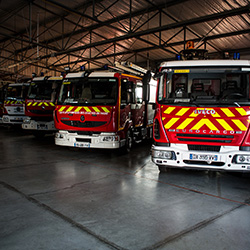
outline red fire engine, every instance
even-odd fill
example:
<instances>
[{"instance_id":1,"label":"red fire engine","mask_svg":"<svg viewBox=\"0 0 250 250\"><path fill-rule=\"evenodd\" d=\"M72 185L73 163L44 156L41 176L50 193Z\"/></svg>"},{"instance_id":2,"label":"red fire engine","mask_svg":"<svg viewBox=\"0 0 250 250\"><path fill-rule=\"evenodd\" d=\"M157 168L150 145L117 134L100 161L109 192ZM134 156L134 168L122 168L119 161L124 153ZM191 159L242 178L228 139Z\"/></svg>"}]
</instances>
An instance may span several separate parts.
<instances>
[{"instance_id":1,"label":"red fire engine","mask_svg":"<svg viewBox=\"0 0 250 250\"><path fill-rule=\"evenodd\" d=\"M8 125L21 125L24 119L25 119L24 104L25 99L28 91L29 83L11 83L13 84L9 84L7 88L6 93L4 104L4 113L2 118L3 124Z\"/></svg>"},{"instance_id":2,"label":"red fire engine","mask_svg":"<svg viewBox=\"0 0 250 250\"><path fill-rule=\"evenodd\" d=\"M0 124L2 124L2 117L4 113L4 103L6 90L8 86L8 84L11 84L8 82L4 81L0 81Z\"/></svg>"},{"instance_id":3,"label":"red fire engine","mask_svg":"<svg viewBox=\"0 0 250 250\"><path fill-rule=\"evenodd\" d=\"M240 171L250 171L250 76L250 61L246 60L195 60L191 61L173 61L161 63L159 72L155 75L158 79L157 97L155 109L154 128L154 143L152 147L152 160L158 166L160 171L165 171L168 167L187 168Z\"/></svg>"},{"instance_id":4,"label":"red fire engine","mask_svg":"<svg viewBox=\"0 0 250 250\"><path fill-rule=\"evenodd\" d=\"M23 129L32 131L33 134L38 137L42 137L47 133L52 133L56 131L54 124L53 116L53 112L55 108L55 103L59 93L63 78L64 77L34 77L30 85L27 97L25 101L25 112L26 116L27 116L22 125Z\"/></svg>"},{"instance_id":5,"label":"red fire engine","mask_svg":"<svg viewBox=\"0 0 250 250\"><path fill-rule=\"evenodd\" d=\"M104 71L72 73L68 73L63 83L54 116L55 126L59 131L56 135L55 141L56 145L75 147L92 148L105 148L112 149L124 147L125 151L129 151L133 143L152 136L153 114L153 104L148 102L149 86L149 78L151 78L151 74L147 73L144 81L137 70L142 69L131 63L126 67L124 62L123 64L116 64L117 67L131 73L123 73Z\"/></svg>"}]
</instances>

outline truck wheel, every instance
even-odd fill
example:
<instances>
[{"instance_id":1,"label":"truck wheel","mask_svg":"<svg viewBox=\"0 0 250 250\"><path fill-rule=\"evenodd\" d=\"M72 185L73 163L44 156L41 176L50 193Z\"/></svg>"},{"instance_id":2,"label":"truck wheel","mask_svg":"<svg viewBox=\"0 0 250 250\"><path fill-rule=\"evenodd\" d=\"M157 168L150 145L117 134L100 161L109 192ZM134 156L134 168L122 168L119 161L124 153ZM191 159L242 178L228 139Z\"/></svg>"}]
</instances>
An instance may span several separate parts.
<instances>
[{"instance_id":1,"label":"truck wheel","mask_svg":"<svg viewBox=\"0 0 250 250\"><path fill-rule=\"evenodd\" d=\"M133 144L133 139L131 130L128 130L126 136L126 142L124 148L124 152L126 153L130 152Z\"/></svg>"},{"instance_id":2,"label":"truck wheel","mask_svg":"<svg viewBox=\"0 0 250 250\"><path fill-rule=\"evenodd\" d=\"M161 173L169 172L168 171L168 167L160 165L158 165L158 168Z\"/></svg>"}]
</instances>

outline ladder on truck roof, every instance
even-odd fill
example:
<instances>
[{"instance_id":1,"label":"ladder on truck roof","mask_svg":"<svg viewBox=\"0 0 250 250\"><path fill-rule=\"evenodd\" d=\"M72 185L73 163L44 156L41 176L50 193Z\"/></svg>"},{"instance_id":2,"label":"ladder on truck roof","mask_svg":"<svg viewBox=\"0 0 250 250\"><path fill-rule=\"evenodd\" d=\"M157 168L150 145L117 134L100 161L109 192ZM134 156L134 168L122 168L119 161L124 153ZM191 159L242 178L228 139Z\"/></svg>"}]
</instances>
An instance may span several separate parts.
<instances>
[{"instance_id":1,"label":"ladder on truck roof","mask_svg":"<svg viewBox=\"0 0 250 250\"><path fill-rule=\"evenodd\" d=\"M116 69L116 68L121 71L128 72L138 76L144 76L148 71L145 69L133 63L124 61L122 62L116 62L114 63L115 67L114 69Z\"/></svg>"}]
</instances>

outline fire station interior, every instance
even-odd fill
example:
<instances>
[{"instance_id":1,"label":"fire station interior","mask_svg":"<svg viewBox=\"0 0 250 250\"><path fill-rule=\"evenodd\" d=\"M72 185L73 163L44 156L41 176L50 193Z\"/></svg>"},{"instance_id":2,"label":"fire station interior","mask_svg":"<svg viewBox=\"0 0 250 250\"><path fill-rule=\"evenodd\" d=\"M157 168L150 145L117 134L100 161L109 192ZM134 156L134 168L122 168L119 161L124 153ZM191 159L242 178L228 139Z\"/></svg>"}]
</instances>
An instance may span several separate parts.
<instances>
[{"instance_id":1,"label":"fire station interior","mask_svg":"<svg viewBox=\"0 0 250 250\"><path fill-rule=\"evenodd\" d=\"M41 136L24 129L20 125L4 124L1 119L0 128L0 249L6 250L49 249L124 249L133 250L146 249L207 250L216 249L250 250L250 172L236 172L201 169L169 168L162 173L152 161L151 155L152 138L134 141L130 150L99 148L84 148L55 145L55 132ZM148 71L156 72L162 62L178 60L182 51L188 48L205 50L207 59L236 59L250 60L250 0L244 0L90 0L76 0L72 1L60 0L14 0L0 2L0 88L14 84L27 84L36 76L60 77L60 74L98 71L108 65L111 73L117 62L131 62ZM185 91L194 98L197 91L208 91L199 81L193 88L183 85L177 79L172 91L175 97L185 97ZM4 112L6 90L0 92L1 112ZM124 104L133 96L124 94ZM135 105L139 106L143 102L141 98ZM111 111L104 108L104 115ZM220 89L225 95L227 89ZM236 83L231 80L231 87ZM17 111L23 109L22 104Z\"/></svg>"}]
</instances>

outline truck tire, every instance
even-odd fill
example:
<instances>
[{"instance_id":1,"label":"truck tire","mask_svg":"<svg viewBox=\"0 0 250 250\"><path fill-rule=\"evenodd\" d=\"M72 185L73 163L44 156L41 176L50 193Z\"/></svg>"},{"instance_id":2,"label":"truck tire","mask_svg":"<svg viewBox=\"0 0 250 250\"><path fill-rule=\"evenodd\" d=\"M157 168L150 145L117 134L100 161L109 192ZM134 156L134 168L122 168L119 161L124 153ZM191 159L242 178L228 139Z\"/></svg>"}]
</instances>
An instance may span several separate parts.
<instances>
[{"instance_id":1,"label":"truck tire","mask_svg":"<svg viewBox=\"0 0 250 250\"><path fill-rule=\"evenodd\" d=\"M160 165L158 165L158 168L161 173L165 173L168 172L168 167Z\"/></svg>"},{"instance_id":2,"label":"truck tire","mask_svg":"<svg viewBox=\"0 0 250 250\"><path fill-rule=\"evenodd\" d=\"M124 153L129 153L131 150L133 143L133 138L132 131L130 130L128 130L126 134L126 142L124 147L123 148Z\"/></svg>"}]
</instances>

